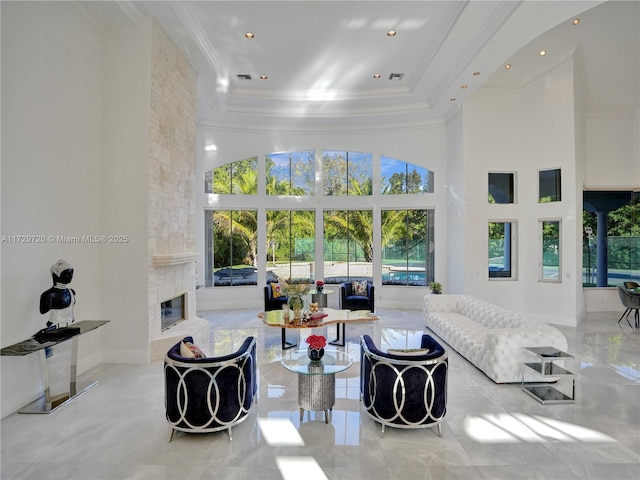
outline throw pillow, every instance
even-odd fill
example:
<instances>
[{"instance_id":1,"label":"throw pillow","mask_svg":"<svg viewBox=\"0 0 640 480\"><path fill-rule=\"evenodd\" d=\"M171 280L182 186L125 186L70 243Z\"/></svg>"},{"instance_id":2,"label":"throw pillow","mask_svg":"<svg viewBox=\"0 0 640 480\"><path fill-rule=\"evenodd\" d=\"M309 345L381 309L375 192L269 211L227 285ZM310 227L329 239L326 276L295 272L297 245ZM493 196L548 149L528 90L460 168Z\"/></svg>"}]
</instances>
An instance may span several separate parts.
<instances>
[{"instance_id":1,"label":"throw pillow","mask_svg":"<svg viewBox=\"0 0 640 480\"><path fill-rule=\"evenodd\" d=\"M429 349L425 348L416 348L412 349L388 349L386 353L399 356L421 356L425 355L429 353Z\"/></svg>"},{"instance_id":2,"label":"throw pillow","mask_svg":"<svg viewBox=\"0 0 640 480\"><path fill-rule=\"evenodd\" d=\"M189 342L182 341L180 347L180 355L186 358L207 358L200 348Z\"/></svg>"},{"instance_id":3,"label":"throw pillow","mask_svg":"<svg viewBox=\"0 0 640 480\"><path fill-rule=\"evenodd\" d=\"M278 298L282 296L283 294L282 290L282 286L278 283L273 283L272 281L271 285L272 293L272 298Z\"/></svg>"},{"instance_id":4,"label":"throw pillow","mask_svg":"<svg viewBox=\"0 0 640 480\"><path fill-rule=\"evenodd\" d=\"M355 295L363 296L367 296L367 282L365 281L360 282L356 281L352 282L352 290Z\"/></svg>"}]
</instances>

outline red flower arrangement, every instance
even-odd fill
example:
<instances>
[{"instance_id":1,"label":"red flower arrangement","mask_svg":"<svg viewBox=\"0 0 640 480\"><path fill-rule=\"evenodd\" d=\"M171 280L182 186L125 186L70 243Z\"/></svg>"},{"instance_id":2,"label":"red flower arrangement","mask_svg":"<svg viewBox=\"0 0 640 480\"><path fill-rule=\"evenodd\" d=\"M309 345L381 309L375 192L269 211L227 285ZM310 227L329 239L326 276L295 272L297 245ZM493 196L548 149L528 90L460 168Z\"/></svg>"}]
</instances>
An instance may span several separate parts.
<instances>
[{"instance_id":1,"label":"red flower arrangement","mask_svg":"<svg viewBox=\"0 0 640 480\"><path fill-rule=\"evenodd\" d=\"M318 349L323 348L327 345L326 339L324 336L318 335L310 335L310 336L306 338L306 341L312 349Z\"/></svg>"},{"instance_id":2,"label":"red flower arrangement","mask_svg":"<svg viewBox=\"0 0 640 480\"><path fill-rule=\"evenodd\" d=\"M324 281L322 280L317 280L315 283L316 286L320 287L324 286Z\"/></svg>"}]
</instances>

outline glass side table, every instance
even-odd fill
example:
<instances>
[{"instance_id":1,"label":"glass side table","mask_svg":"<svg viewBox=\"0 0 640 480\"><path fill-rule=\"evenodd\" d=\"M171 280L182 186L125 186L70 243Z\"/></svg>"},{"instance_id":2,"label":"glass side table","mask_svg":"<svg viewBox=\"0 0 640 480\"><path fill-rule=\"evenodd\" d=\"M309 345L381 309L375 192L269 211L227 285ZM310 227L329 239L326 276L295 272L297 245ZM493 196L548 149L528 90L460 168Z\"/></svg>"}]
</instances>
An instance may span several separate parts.
<instances>
[{"instance_id":1,"label":"glass side table","mask_svg":"<svg viewBox=\"0 0 640 480\"><path fill-rule=\"evenodd\" d=\"M304 410L313 411L323 411L326 424L329 420L329 413L335 404L335 374L346 370L353 364L350 356L342 351L325 349L325 353L321 360L316 362L310 360L305 350L290 350L284 353L281 363L285 369L298 374L298 401L300 408L300 421L303 421Z\"/></svg>"},{"instance_id":2,"label":"glass side table","mask_svg":"<svg viewBox=\"0 0 640 480\"><path fill-rule=\"evenodd\" d=\"M311 295L311 302L318 303L318 307L322 309L323 308L328 308L327 295L334 293L334 290L323 288L323 290L319 292L315 288L309 292Z\"/></svg>"},{"instance_id":3,"label":"glass side table","mask_svg":"<svg viewBox=\"0 0 640 480\"><path fill-rule=\"evenodd\" d=\"M575 374L556 363L558 361L575 359L572 355L552 347L526 347L523 349L536 357L536 361L530 362L523 362L522 385L522 390L543 404L575 403ZM564 393L560 388L560 382L570 381L570 388L566 388ZM531 377L537 380L532 382Z\"/></svg>"}]
</instances>

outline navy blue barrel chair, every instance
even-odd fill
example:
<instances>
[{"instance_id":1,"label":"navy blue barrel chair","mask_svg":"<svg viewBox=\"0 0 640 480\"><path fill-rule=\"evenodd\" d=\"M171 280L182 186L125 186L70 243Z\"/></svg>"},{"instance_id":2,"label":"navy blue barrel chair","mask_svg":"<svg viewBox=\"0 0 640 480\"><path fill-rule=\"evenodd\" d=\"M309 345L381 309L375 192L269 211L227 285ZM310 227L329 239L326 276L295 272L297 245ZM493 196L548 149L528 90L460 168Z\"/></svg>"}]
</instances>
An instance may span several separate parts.
<instances>
[{"instance_id":1,"label":"navy blue barrel chair","mask_svg":"<svg viewBox=\"0 0 640 480\"><path fill-rule=\"evenodd\" d=\"M264 287L264 307L265 311L277 310L282 309L282 306L288 302L288 297L283 295L276 298L273 297L273 292L271 284Z\"/></svg>"},{"instance_id":2,"label":"navy blue barrel chair","mask_svg":"<svg viewBox=\"0 0 640 480\"><path fill-rule=\"evenodd\" d=\"M408 429L436 427L438 436L442 436L441 423L446 414L447 398L448 357L444 348L429 335L422 335L421 348L429 349L427 353L419 355L400 355L384 352L378 349L369 335L362 335L361 340L361 360L360 381L361 399L369 417L381 425L381 436L384 437L385 426Z\"/></svg>"},{"instance_id":3,"label":"navy blue barrel chair","mask_svg":"<svg viewBox=\"0 0 640 480\"><path fill-rule=\"evenodd\" d=\"M250 336L246 338L238 350L229 355L205 358L188 358L180 355L180 341L167 352L164 361L166 418L172 428L169 442L176 431L195 433L206 433L227 430L230 442L232 439L231 428L244 420L248 415L257 391L256 364L256 339ZM192 337L185 337L184 341L193 343Z\"/></svg>"},{"instance_id":4,"label":"navy blue barrel chair","mask_svg":"<svg viewBox=\"0 0 640 480\"><path fill-rule=\"evenodd\" d=\"M374 310L375 289L372 283L367 283L367 291L366 295L359 295L354 292L352 282L347 282L339 284L340 294L340 308L346 310L367 310L374 313Z\"/></svg>"}]
</instances>

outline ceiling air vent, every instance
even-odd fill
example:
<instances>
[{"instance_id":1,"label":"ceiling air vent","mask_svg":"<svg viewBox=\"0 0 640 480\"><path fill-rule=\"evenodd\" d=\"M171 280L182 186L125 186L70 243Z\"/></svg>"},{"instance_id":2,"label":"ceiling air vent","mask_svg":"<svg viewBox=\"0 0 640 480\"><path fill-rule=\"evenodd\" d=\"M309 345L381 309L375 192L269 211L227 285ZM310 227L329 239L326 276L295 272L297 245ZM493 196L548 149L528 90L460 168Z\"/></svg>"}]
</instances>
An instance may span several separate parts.
<instances>
[{"instance_id":1,"label":"ceiling air vent","mask_svg":"<svg viewBox=\"0 0 640 480\"><path fill-rule=\"evenodd\" d=\"M400 80L403 78L404 74L405 73L391 73L389 77L389 80L393 80L395 79Z\"/></svg>"},{"instance_id":2,"label":"ceiling air vent","mask_svg":"<svg viewBox=\"0 0 640 480\"><path fill-rule=\"evenodd\" d=\"M238 74L237 77L241 80L251 80L251 75L249 74Z\"/></svg>"}]
</instances>

